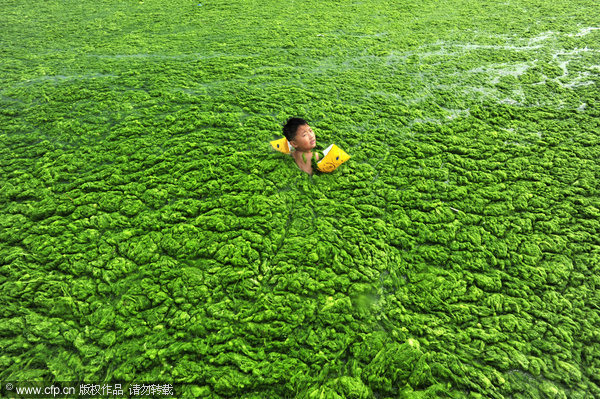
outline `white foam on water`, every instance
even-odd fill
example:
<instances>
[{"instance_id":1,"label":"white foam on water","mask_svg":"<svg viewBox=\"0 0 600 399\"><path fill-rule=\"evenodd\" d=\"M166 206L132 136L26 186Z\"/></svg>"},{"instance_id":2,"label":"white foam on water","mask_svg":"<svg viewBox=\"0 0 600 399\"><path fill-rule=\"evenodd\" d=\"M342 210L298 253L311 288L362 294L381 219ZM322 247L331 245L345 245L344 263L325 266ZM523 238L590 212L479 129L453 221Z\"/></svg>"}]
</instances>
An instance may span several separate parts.
<instances>
[{"instance_id":1,"label":"white foam on water","mask_svg":"<svg viewBox=\"0 0 600 399\"><path fill-rule=\"evenodd\" d=\"M579 55L583 53L600 53L600 50L594 49L590 49L587 47L583 48L575 48L574 50L568 51L560 51L556 52L553 54L553 58L556 58L560 56L575 56Z\"/></svg>"},{"instance_id":2,"label":"white foam on water","mask_svg":"<svg viewBox=\"0 0 600 399\"><path fill-rule=\"evenodd\" d=\"M583 53L592 52L600 52L600 51L586 48L582 49L575 49L571 51L560 51L553 54L553 60L561 59L563 60L557 63L558 67L563 71L562 75L551 80L556 82L561 86L567 88L571 88L590 85L595 83L595 81L590 79L594 76L589 72L579 72L575 75L569 73L568 65L575 57ZM592 65L587 67L591 69L595 66ZM567 77L570 81L566 82Z\"/></svg>"},{"instance_id":3,"label":"white foam on water","mask_svg":"<svg viewBox=\"0 0 600 399\"><path fill-rule=\"evenodd\" d=\"M591 80L584 80L590 76L591 75L587 72L581 72L576 76L568 83L562 83L561 81L557 81L560 86L567 88L571 88L578 87L587 86L595 84L595 81Z\"/></svg>"},{"instance_id":4,"label":"white foam on water","mask_svg":"<svg viewBox=\"0 0 600 399\"><path fill-rule=\"evenodd\" d=\"M564 61L559 63L558 62L558 66L563 72L563 73L561 77L566 77L569 73L567 66L568 65L570 61Z\"/></svg>"},{"instance_id":5,"label":"white foam on water","mask_svg":"<svg viewBox=\"0 0 600 399\"><path fill-rule=\"evenodd\" d=\"M585 27L587 28L582 28L578 33L572 34L567 34L568 37L580 37L585 36L592 32L592 31L599 30L600 30L600 27Z\"/></svg>"},{"instance_id":6,"label":"white foam on water","mask_svg":"<svg viewBox=\"0 0 600 399\"><path fill-rule=\"evenodd\" d=\"M538 36L528 39L527 42L531 45L536 43L543 42L555 37L558 33L551 31L547 31L549 32L545 32Z\"/></svg>"},{"instance_id":7,"label":"white foam on water","mask_svg":"<svg viewBox=\"0 0 600 399\"><path fill-rule=\"evenodd\" d=\"M452 109L443 107L439 107L443 110L444 110L447 115L444 117L449 120L455 119L461 117L468 117L470 114L470 110L469 108L465 109Z\"/></svg>"},{"instance_id":8,"label":"white foam on water","mask_svg":"<svg viewBox=\"0 0 600 399\"><path fill-rule=\"evenodd\" d=\"M511 139L504 141L504 145L512 145L522 147L526 147L531 146L536 139L541 139L543 136L542 132L538 131L527 131L520 129L516 130L513 128L504 128L500 129L511 134Z\"/></svg>"},{"instance_id":9,"label":"white foam on water","mask_svg":"<svg viewBox=\"0 0 600 399\"><path fill-rule=\"evenodd\" d=\"M512 91L512 98L510 97L506 97L502 99L499 99L499 103L504 104L514 105L518 105L520 106L525 104L526 100L526 96L522 88L520 87Z\"/></svg>"},{"instance_id":10,"label":"white foam on water","mask_svg":"<svg viewBox=\"0 0 600 399\"><path fill-rule=\"evenodd\" d=\"M463 90L467 93L470 94L478 94L485 98L491 98L498 99L498 91L494 89L487 88L475 86L464 86Z\"/></svg>"},{"instance_id":11,"label":"white foam on water","mask_svg":"<svg viewBox=\"0 0 600 399\"><path fill-rule=\"evenodd\" d=\"M521 103L515 100L508 98L506 98L501 100L498 102L502 104L515 105L520 105Z\"/></svg>"},{"instance_id":12,"label":"white foam on water","mask_svg":"<svg viewBox=\"0 0 600 399\"><path fill-rule=\"evenodd\" d=\"M545 85L552 82L569 89L594 84L600 65L586 61L595 57L595 53L600 53L600 49L586 47L582 48L568 49L563 48L559 39L568 36L585 36L600 28L586 27L573 34L551 31L542 32L533 37L518 37L514 35L491 35L486 32L472 31L472 42L464 42L436 41L408 51L394 51L382 56L364 55L341 59L333 57L317 60L310 71L321 73L328 71L335 71L367 68L371 65L397 67L401 76L411 76L414 91L410 94L399 94L382 91L371 92L369 96L381 96L386 99L412 105L431 101L437 97L438 91L447 91L458 96L467 96L476 101L489 100L502 104L521 106L552 104L559 106L557 98L528 98L526 87ZM476 60L477 67L467 70L448 70L441 76L428 68L426 73L417 68L421 65L431 66L440 65L445 69L449 69L464 56ZM534 68L543 71L548 61L548 56L553 57L549 64L558 69L559 76L541 76L540 80L530 83L518 79ZM410 123L439 123L469 114L469 110L454 110L446 109L443 116L436 115L432 118L418 118ZM519 53L518 57L509 57L507 62L490 62L485 58L479 56L482 51L502 54L506 52ZM504 76L517 78L508 86L498 87ZM363 36L365 37L385 35L385 33ZM576 60L577 70L569 66L574 65ZM495 40L493 44L487 44L491 39ZM589 72L577 72L583 69ZM569 105L574 108L578 105Z\"/></svg>"},{"instance_id":13,"label":"white foam on water","mask_svg":"<svg viewBox=\"0 0 600 399\"><path fill-rule=\"evenodd\" d=\"M449 51L445 48L440 48L442 49L432 51L428 51L419 53L415 53L413 54L423 58L427 58L443 56L453 56L462 55L463 53L455 51Z\"/></svg>"},{"instance_id":14,"label":"white foam on water","mask_svg":"<svg viewBox=\"0 0 600 399\"><path fill-rule=\"evenodd\" d=\"M431 98L431 93L427 93L427 94L405 99L406 104L411 105L423 103L428 101L429 98ZM422 94L421 92L418 94Z\"/></svg>"},{"instance_id":15,"label":"white foam on water","mask_svg":"<svg viewBox=\"0 0 600 399\"><path fill-rule=\"evenodd\" d=\"M532 67L531 63L523 62L524 63L508 64L504 63L500 64L491 64L488 66L483 66L469 70L467 73L478 74L482 73L485 74L490 75L491 80L490 81L491 84L497 84L502 77L509 76L518 77L522 75L529 69Z\"/></svg>"},{"instance_id":16,"label":"white foam on water","mask_svg":"<svg viewBox=\"0 0 600 399\"><path fill-rule=\"evenodd\" d=\"M522 46L510 45L490 45L468 44L458 44L454 46L460 48L467 50L478 50L482 49L491 50L499 50L522 51L526 51L537 50L543 47L542 45L526 45Z\"/></svg>"}]
</instances>

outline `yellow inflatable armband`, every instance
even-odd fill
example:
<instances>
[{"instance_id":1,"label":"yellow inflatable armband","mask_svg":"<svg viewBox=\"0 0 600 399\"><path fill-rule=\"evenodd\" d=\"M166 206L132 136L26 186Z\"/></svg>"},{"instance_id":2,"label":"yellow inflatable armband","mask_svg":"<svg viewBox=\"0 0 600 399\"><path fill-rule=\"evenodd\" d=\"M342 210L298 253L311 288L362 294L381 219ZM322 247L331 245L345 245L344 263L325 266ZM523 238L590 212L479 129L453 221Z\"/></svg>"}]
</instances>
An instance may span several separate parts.
<instances>
[{"instance_id":1,"label":"yellow inflatable armband","mask_svg":"<svg viewBox=\"0 0 600 399\"><path fill-rule=\"evenodd\" d=\"M291 150L291 146L285 137L283 137L283 138L276 140L270 142L270 143L274 149L280 152L287 154L289 154Z\"/></svg>"},{"instance_id":2,"label":"yellow inflatable armband","mask_svg":"<svg viewBox=\"0 0 600 399\"><path fill-rule=\"evenodd\" d=\"M334 144L333 144L323 151L324 156L322 160L317 163L317 167L319 171L327 173L333 172L339 166L350 158L348 154Z\"/></svg>"}]
</instances>

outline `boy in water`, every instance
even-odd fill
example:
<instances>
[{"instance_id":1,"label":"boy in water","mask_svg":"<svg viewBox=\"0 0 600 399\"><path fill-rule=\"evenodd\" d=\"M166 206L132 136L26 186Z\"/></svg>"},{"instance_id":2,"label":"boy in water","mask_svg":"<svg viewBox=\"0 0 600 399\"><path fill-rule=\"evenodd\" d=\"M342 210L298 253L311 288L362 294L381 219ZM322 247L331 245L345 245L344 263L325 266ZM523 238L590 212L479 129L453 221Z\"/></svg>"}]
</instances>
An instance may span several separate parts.
<instances>
[{"instance_id":1,"label":"boy in water","mask_svg":"<svg viewBox=\"0 0 600 399\"><path fill-rule=\"evenodd\" d=\"M316 139L315 134L306 121L301 118L290 118L283 128L283 133L289 143L294 147L295 151L291 152L290 154L294 159L301 170L309 174L312 174L312 164L311 162L313 155L312 149L314 149L316 145ZM317 162L319 159L319 155L315 151L315 155Z\"/></svg>"}]
</instances>

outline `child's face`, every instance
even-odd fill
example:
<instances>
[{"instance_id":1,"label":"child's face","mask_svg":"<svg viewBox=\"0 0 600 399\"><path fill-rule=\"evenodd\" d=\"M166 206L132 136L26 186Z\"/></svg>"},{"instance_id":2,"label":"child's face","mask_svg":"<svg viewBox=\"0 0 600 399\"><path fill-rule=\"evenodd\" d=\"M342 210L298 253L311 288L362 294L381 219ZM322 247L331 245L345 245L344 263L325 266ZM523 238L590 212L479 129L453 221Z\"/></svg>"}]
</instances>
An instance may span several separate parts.
<instances>
[{"instance_id":1,"label":"child's face","mask_svg":"<svg viewBox=\"0 0 600 399\"><path fill-rule=\"evenodd\" d=\"M316 147L316 137L313 131L308 124L298 127L294 140L289 141L295 149L301 151L309 151Z\"/></svg>"}]
</instances>

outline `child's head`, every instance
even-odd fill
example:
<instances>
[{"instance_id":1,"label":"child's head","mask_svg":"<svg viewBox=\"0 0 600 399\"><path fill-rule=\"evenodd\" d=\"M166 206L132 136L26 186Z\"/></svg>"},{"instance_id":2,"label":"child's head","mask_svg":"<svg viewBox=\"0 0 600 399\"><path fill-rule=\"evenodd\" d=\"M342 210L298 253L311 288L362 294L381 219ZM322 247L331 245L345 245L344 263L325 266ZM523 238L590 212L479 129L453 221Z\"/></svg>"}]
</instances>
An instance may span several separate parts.
<instances>
[{"instance_id":1,"label":"child's head","mask_svg":"<svg viewBox=\"0 0 600 399\"><path fill-rule=\"evenodd\" d=\"M316 146L316 138L314 133L306 121L301 118L290 118L283 128L283 133L288 141L296 150L303 151L309 151Z\"/></svg>"}]
</instances>

